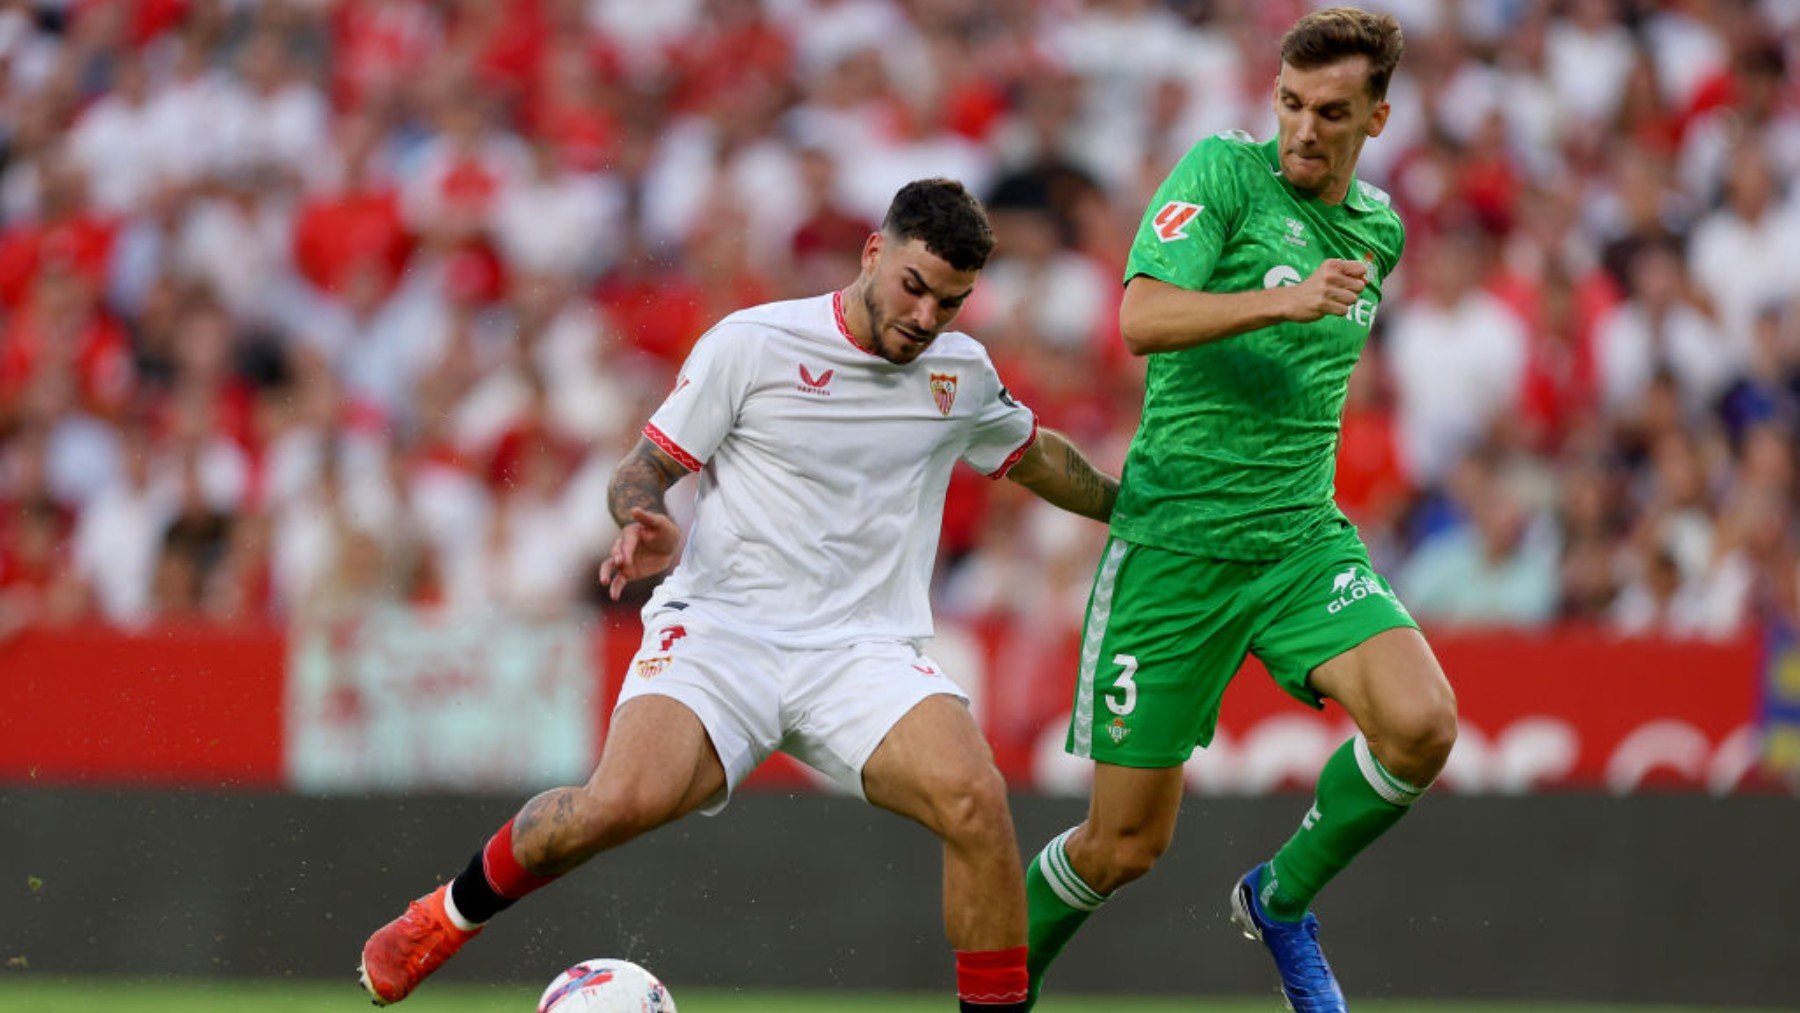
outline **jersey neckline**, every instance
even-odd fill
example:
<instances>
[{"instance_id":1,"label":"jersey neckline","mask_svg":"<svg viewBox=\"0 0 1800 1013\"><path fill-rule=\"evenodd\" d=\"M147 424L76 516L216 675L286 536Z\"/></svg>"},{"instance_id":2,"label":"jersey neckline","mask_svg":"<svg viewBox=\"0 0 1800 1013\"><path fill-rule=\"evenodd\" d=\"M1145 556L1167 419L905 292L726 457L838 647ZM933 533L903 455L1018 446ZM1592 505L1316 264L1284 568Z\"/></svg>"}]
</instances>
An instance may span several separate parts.
<instances>
[{"instance_id":1,"label":"jersey neckline","mask_svg":"<svg viewBox=\"0 0 1800 1013\"><path fill-rule=\"evenodd\" d=\"M833 291L831 298L832 312L838 332L851 346L866 355L875 358L883 358L875 352L861 345L855 338L849 327L843 304L843 289Z\"/></svg>"}]
</instances>

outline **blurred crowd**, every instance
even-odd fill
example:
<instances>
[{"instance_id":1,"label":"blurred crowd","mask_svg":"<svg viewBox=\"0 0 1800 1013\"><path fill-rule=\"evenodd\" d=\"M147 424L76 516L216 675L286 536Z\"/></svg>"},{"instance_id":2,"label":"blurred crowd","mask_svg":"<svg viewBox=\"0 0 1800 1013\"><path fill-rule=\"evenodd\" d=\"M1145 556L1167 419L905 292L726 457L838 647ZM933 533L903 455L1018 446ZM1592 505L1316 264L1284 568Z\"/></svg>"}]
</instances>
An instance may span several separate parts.
<instances>
[{"instance_id":1,"label":"blurred crowd","mask_svg":"<svg viewBox=\"0 0 1800 1013\"><path fill-rule=\"evenodd\" d=\"M544 615L601 605L593 568L613 536L604 485L696 337L736 307L835 289L855 275L859 248L899 184L927 174L961 178L989 203L1000 246L957 326L983 339L1016 395L1115 469L1137 423L1143 365L1121 350L1115 321L1125 255L1150 192L1190 144L1225 128L1271 136L1277 38L1309 3L1265 0L0 0L0 632L34 624L260 623L387 602ZM1407 44L1387 131L1365 149L1360 175L1391 192L1411 236L1346 406L1337 493L1405 600L1426 622L1483 626L1595 625L1624 632L1722 636L1797 613L1795 431L1800 415L1800 105L1789 63L1800 54L1800 0L1399 0ZM953 484L936 595L944 613L1077 624L1103 532L963 469Z\"/></svg>"}]
</instances>

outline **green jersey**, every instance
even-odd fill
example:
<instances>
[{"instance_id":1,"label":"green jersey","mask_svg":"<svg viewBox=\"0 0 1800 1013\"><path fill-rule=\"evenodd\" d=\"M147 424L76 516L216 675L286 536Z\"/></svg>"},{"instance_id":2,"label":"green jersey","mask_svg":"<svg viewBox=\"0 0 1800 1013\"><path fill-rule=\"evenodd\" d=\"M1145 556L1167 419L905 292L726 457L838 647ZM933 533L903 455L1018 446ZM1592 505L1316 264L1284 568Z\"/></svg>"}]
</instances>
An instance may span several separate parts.
<instances>
[{"instance_id":1,"label":"green jersey","mask_svg":"<svg viewBox=\"0 0 1800 1013\"><path fill-rule=\"evenodd\" d=\"M1128 541L1227 561L1279 559L1307 537L1344 520L1333 499L1334 464L1348 379L1371 330L1384 280L1397 264L1404 244L1404 229L1383 191L1354 179L1342 204L1333 206L1290 187L1280 173L1275 140L1261 144L1236 131L1203 140L1193 147L1159 187L1144 216L1128 260L1126 280L1142 274L1185 289L1229 293L1300 283L1328 259L1362 260L1370 265L1367 287L1349 314L1306 323L1286 322L1191 348L1149 355L1142 422L1129 449L1112 523L1114 533Z\"/></svg>"}]
</instances>

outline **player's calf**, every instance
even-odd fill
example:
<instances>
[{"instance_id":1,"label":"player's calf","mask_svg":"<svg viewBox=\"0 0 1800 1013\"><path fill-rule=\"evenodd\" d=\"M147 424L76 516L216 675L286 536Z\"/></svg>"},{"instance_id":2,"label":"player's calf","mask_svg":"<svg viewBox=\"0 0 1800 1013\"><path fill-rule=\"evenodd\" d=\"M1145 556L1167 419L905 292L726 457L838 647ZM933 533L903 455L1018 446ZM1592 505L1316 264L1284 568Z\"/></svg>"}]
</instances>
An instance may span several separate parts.
<instances>
[{"instance_id":1,"label":"player's calf","mask_svg":"<svg viewBox=\"0 0 1800 1013\"><path fill-rule=\"evenodd\" d=\"M1170 845L1172 837L1165 828L1148 826L1115 829L1111 833L1086 823L1067 843L1070 863L1095 890L1105 896L1148 874Z\"/></svg>"}]
</instances>

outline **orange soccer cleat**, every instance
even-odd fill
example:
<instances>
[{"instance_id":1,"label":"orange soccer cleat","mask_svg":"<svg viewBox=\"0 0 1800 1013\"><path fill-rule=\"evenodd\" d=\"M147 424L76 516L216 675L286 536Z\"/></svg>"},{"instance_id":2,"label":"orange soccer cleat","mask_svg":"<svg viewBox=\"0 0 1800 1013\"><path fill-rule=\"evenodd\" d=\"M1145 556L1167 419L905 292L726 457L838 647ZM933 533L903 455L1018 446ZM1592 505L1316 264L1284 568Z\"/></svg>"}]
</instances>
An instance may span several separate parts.
<instances>
[{"instance_id":1,"label":"orange soccer cleat","mask_svg":"<svg viewBox=\"0 0 1800 1013\"><path fill-rule=\"evenodd\" d=\"M452 923L445 909L445 897L449 887L447 883L431 893L412 902L404 913L374 933L364 945L359 972L360 982L378 1007L404 1000L427 976L434 972L481 930L464 931Z\"/></svg>"}]
</instances>

